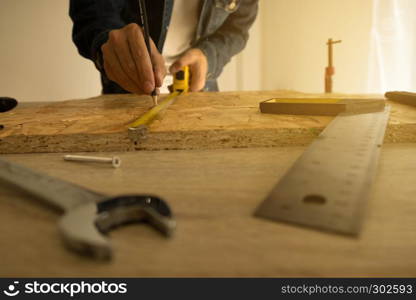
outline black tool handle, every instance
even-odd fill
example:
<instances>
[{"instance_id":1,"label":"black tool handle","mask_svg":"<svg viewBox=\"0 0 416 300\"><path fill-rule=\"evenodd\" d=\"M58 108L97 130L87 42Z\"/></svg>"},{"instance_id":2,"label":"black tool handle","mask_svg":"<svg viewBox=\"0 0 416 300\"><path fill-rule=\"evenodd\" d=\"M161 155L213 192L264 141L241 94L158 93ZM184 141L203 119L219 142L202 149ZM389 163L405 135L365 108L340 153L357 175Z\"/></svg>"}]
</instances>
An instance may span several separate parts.
<instances>
[{"instance_id":1,"label":"black tool handle","mask_svg":"<svg viewBox=\"0 0 416 300\"><path fill-rule=\"evenodd\" d=\"M148 19L146 5L145 0L139 0L139 9L142 26L143 26L145 43L148 51L149 56L150 60L152 57L152 53L150 43L150 36ZM157 92L156 87L153 92L151 94L152 96L157 95Z\"/></svg>"},{"instance_id":2,"label":"black tool handle","mask_svg":"<svg viewBox=\"0 0 416 300\"><path fill-rule=\"evenodd\" d=\"M145 0L139 0L139 8L141 21L144 31L144 37L146 46L150 57L151 57L150 37L148 20L147 13L146 5Z\"/></svg>"},{"instance_id":3,"label":"black tool handle","mask_svg":"<svg viewBox=\"0 0 416 300\"><path fill-rule=\"evenodd\" d=\"M11 110L16 107L18 103L16 99L7 97L0 97L0 112L6 112L10 110Z\"/></svg>"}]
</instances>

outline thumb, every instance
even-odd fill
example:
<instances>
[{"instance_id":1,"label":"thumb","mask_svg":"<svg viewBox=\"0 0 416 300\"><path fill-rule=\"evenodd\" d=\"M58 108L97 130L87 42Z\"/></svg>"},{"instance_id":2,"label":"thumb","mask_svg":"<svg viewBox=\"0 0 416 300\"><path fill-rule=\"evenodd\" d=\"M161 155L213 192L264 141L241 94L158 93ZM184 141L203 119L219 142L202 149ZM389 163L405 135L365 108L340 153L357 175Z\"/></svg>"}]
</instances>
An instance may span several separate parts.
<instances>
[{"instance_id":1,"label":"thumb","mask_svg":"<svg viewBox=\"0 0 416 300\"><path fill-rule=\"evenodd\" d=\"M186 66L190 65L194 63L194 57L189 51L182 56L173 64L172 65L169 70L171 74L175 74L176 73Z\"/></svg>"},{"instance_id":2,"label":"thumb","mask_svg":"<svg viewBox=\"0 0 416 300\"><path fill-rule=\"evenodd\" d=\"M156 87L161 87L163 83L164 78L166 75L166 71L165 62L163 57L159 52L153 41L151 41L152 50L152 54L151 58L153 66L154 75L155 79Z\"/></svg>"}]
</instances>

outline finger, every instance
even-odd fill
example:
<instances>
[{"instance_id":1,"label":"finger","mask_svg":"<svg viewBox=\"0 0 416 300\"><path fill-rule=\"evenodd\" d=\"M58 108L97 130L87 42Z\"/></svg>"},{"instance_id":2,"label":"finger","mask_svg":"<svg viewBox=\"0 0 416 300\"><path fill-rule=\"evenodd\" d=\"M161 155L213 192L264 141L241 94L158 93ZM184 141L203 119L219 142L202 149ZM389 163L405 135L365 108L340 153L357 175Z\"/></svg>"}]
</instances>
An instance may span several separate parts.
<instances>
[{"instance_id":1,"label":"finger","mask_svg":"<svg viewBox=\"0 0 416 300\"><path fill-rule=\"evenodd\" d=\"M170 71L173 75L174 74L181 70L184 66L189 66L191 75L190 84L190 92L197 92L203 89L205 85L206 81L207 66L204 62L199 60L197 55L191 51L188 51L177 61L171 66Z\"/></svg>"},{"instance_id":2,"label":"finger","mask_svg":"<svg viewBox=\"0 0 416 300\"><path fill-rule=\"evenodd\" d=\"M131 85L127 82L123 81L123 79L116 76L111 69L108 64L104 63L104 66L106 70L106 74L108 78L112 81L116 82L119 85L125 90L136 94L143 94L140 90L139 91L135 85Z\"/></svg>"},{"instance_id":3,"label":"finger","mask_svg":"<svg viewBox=\"0 0 416 300\"><path fill-rule=\"evenodd\" d=\"M116 44L117 46L113 48L115 51L116 56L120 63L121 67L124 72L129 78L130 80L134 82L138 89L140 85L140 80L137 71L135 62L131 54L131 52L129 48L127 40L122 37Z\"/></svg>"},{"instance_id":4,"label":"finger","mask_svg":"<svg viewBox=\"0 0 416 300\"><path fill-rule=\"evenodd\" d=\"M141 92L135 83L125 74L123 70L116 54L114 50L110 47L106 47L103 51L104 59L104 67L107 74L111 80L117 83L124 89L128 91L133 93L140 94Z\"/></svg>"},{"instance_id":5,"label":"finger","mask_svg":"<svg viewBox=\"0 0 416 300\"><path fill-rule=\"evenodd\" d=\"M155 83L152 65L146 46L143 36L142 30L138 26L131 25L128 29L127 38L131 53L136 66L137 73L140 80L140 86L142 90L146 93L151 93L155 87Z\"/></svg>"},{"instance_id":6,"label":"finger","mask_svg":"<svg viewBox=\"0 0 416 300\"><path fill-rule=\"evenodd\" d=\"M190 87L189 87L191 92L198 92L204 88L206 81L206 70L204 70L204 66L202 64L196 63L197 64L190 65L190 72L191 78Z\"/></svg>"},{"instance_id":7,"label":"finger","mask_svg":"<svg viewBox=\"0 0 416 300\"><path fill-rule=\"evenodd\" d=\"M186 66L193 64L195 61L194 57L191 53L187 52L182 56L173 64L172 65L169 70L171 74L175 74L176 73Z\"/></svg>"},{"instance_id":8,"label":"finger","mask_svg":"<svg viewBox=\"0 0 416 300\"><path fill-rule=\"evenodd\" d=\"M104 67L106 71L107 77L111 80L115 82L119 85L125 90L132 93L138 94L142 94L144 93L140 91L135 84L133 84L126 80L116 72L113 72L112 68L106 63L104 63Z\"/></svg>"}]
</instances>

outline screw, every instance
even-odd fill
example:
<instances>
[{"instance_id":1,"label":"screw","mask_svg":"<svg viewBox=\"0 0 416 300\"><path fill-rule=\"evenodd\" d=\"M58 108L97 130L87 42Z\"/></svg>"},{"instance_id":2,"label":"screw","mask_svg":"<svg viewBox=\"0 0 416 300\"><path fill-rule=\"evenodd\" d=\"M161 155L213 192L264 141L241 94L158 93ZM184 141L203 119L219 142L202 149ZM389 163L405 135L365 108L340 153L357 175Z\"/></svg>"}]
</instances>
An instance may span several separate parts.
<instances>
[{"instance_id":1,"label":"screw","mask_svg":"<svg viewBox=\"0 0 416 300\"><path fill-rule=\"evenodd\" d=\"M68 161L87 162L109 163L111 163L114 168L116 168L120 167L121 163L121 159L120 158L116 156L112 157L99 157L89 156L71 155L64 155L64 160Z\"/></svg>"}]
</instances>

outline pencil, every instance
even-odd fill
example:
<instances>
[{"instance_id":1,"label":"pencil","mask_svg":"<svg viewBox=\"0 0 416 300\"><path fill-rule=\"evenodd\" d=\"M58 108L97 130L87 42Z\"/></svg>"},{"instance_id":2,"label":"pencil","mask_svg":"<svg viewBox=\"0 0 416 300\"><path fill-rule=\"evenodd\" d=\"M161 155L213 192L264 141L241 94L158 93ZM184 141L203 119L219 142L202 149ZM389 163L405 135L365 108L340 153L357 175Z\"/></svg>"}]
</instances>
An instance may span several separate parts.
<instances>
[{"instance_id":1,"label":"pencil","mask_svg":"<svg viewBox=\"0 0 416 300\"><path fill-rule=\"evenodd\" d=\"M145 42L150 59L151 59L152 55L151 53L150 38L149 27L147 13L145 0L139 0L139 6L140 16L142 24L144 31L144 36ZM156 86L155 88L151 94L151 96L153 100L154 105L158 105L158 92Z\"/></svg>"}]
</instances>

